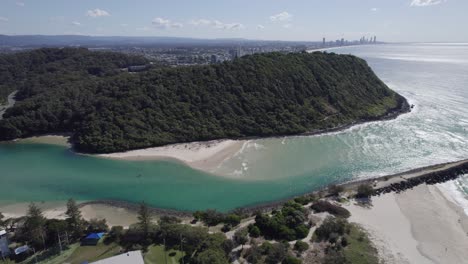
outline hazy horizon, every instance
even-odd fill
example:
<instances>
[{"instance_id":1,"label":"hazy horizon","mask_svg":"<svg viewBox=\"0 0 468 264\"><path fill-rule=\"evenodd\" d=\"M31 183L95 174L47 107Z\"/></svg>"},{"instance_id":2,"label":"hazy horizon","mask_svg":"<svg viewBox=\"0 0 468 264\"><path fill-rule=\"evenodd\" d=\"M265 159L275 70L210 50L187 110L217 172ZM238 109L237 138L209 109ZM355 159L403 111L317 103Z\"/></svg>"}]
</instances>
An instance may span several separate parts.
<instances>
[{"instance_id":1,"label":"hazy horizon","mask_svg":"<svg viewBox=\"0 0 468 264\"><path fill-rule=\"evenodd\" d=\"M382 0L348 1L332 0L328 2L299 0L289 2L260 0L255 1L239 0L234 2L206 0L189 2L179 0L170 2L143 0L136 4L126 0L107 1L103 0L91 1L69 1L47 0L42 1L20 0L5 0L0 5L0 35L68 35L146 37L150 36L213 39L239 38L257 40L302 41L320 41L324 37L328 40L342 39L355 40L364 36L368 37L377 36L377 41L392 42L468 42L468 34L460 32L459 25L468 24L468 17L464 14L468 7L468 1L442 0Z\"/></svg>"}]
</instances>

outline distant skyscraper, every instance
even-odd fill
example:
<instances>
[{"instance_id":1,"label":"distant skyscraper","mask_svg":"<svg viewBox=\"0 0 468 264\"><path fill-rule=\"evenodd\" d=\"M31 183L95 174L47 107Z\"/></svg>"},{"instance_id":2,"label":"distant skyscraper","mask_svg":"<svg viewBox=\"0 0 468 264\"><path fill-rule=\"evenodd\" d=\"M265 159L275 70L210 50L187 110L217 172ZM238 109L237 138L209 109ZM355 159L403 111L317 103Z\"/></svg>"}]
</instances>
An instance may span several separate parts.
<instances>
[{"instance_id":1,"label":"distant skyscraper","mask_svg":"<svg viewBox=\"0 0 468 264\"><path fill-rule=\"evenodd\" d=\"M377 43L376 38L376 36L374 36L373 42L374 44Z\"/></svg>"},{"instance_id":2,"label":"distant skyscraper","mask_svg":"<svg viewBox=\"0 0 468 264\"><path fill-rule=\"evenodd\" d=\"M322 46L325 47L326 45L326 39L324 36Z\"/></svg>"},{"instance_id":3,"label":"distant skyscraper","mask_svg":"<svg viewBox=\"0 0 468 264\"><path fill-rule=\"evenodd\" d=\"M341 46L344 46L345 41L343 37L341 40Z\"/></svg>"}]
</instances>

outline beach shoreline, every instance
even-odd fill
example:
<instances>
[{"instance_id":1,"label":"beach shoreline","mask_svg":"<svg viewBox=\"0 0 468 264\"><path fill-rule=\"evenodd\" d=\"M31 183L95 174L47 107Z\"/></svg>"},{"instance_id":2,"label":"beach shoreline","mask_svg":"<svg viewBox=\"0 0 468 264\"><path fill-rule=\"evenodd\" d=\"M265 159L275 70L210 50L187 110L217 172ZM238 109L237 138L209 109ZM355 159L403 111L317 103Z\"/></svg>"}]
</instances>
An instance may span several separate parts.
<instances>
[{"instance_id":1,"label":"beach shoreline","mask_svg":"<svg viewBox=\"0 0 468 264\"><path fill-rule=\"evenodd\" d=\"M351 212L350 221L362 225L369 233L379 252L380 257L387 263L461 263L468 258L468 253L466 249L468 245L468 217L462 208L448 200L439 190L440 186L422 184L412 189L408 189L400 193L387 193L377 197L372 197L371 203L365 206L354 202L344 206Z\"/></svg>"}]
</instances>

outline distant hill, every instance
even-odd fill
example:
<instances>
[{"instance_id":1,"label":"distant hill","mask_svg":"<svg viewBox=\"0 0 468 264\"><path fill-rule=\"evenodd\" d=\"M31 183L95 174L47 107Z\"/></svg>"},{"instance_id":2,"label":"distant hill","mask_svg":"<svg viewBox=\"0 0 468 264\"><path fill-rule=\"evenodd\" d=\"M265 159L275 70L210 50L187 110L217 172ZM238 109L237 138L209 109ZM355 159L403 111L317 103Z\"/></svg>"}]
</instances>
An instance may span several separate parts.
<instances>
[{"instance_id":1,"label":"distant hill","mask_svg":"<svg viewBox=\"0 0 468 264\"><path fill-rule=\"evenodd\" d=\"M283 41L266 41L242 39L232 39L228 38L224 39L205 39L174 37L162 37L150 36L146 37L118 36L96 36L74 35L0 35L0 46L17 47L50 47L81 46L87 47L114 46L148 45L172 46L215 45L236 45L240 43L286 43ZM299 44L310 43L312 42L289 42Z\"/></svg>"},{"instance_id":2,"label":"distant hill","mask_svg":"<svg viewBox=\"0 0 468 264\"><path fill-rule=\"evenodd\" d=\"M229 138L261 137L298 134L333 128L364 121L381 119L408 109L408 104L404 98L388 88L373 72L365 61L354 56L323 53L294 53L288 54L272 53L251 55L222 64L174 68L158 68L139 73L124 73L117 69L130 65L146 63L143 58L108 52L91 52L85 49L42 49L17 54L0 56L0 84L0 91L18 90L17 102L13 108L8 109L0 123L0 139L5 140L41 134L67 132L72 133L76 149L83 152L102 153L157 146L173 143Z\"/></svg>"}]
</instances>

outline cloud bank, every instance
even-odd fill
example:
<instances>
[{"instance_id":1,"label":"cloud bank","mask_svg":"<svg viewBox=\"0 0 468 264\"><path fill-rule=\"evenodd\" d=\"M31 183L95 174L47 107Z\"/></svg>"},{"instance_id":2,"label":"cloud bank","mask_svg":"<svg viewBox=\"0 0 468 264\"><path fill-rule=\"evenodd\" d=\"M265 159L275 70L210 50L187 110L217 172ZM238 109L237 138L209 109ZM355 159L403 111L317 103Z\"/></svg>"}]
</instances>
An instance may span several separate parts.
<instances>
[{"instance_id":1,"label":"cloud bank","mask_svg":"<svg viewBox=\"0 0 468 264\"><path fill-rule=\"evenodd\" d=\"M448 0L412 0L411 4L409 5L413 6L422 7L436 5L446 2Z\"/></svg>"},{"instance_id":2,"label":"cloud bank","mask_svg":"<svg viewBox=\"0 0 468 264\"><path fill-rule=\"evenodd\" d=\"M180 28L184 26L180 23L172 22L168 19L157 17L152 20L152 24L157 28L163 29L176 28Z\"/></svg>"},{"instance_id":3,"label":"cloud bank","mask_svg":"<svg viewBox=\"0 0 468 264\"><path fill-rule=\"evenodd\" d=\"M270 16L270 20L274 22L279 21L283 21L281 22L287 21L291 21L293 16L293 15L285 11L284 11L280 13L275 15Z\"/></svg>"},{"instance_id":4,"label":"cloud bank","mask_svg":"<svg viewBox=\"0 0 468 264\"><path fill-rule=\"evenodd\" d=\"M93 10L89 10L86 12L86 16L93 17L93 18L100 17L110 16L110 13L104 10L97 8Z\"/></svg>"},{"instance_id":5,"label":"cloud bank","mask_svg":"<svg viewBox=\"0 0 468 264\"><path fill-rule=\"evenodd\" d=\"M218 20L200 19L196 19L198 20L193 20L188 23L195 26L210 26L216 29L225 30L235 30L244 28L244 25L240 23L225 23Z\"/></svg>"}]
</instances>

